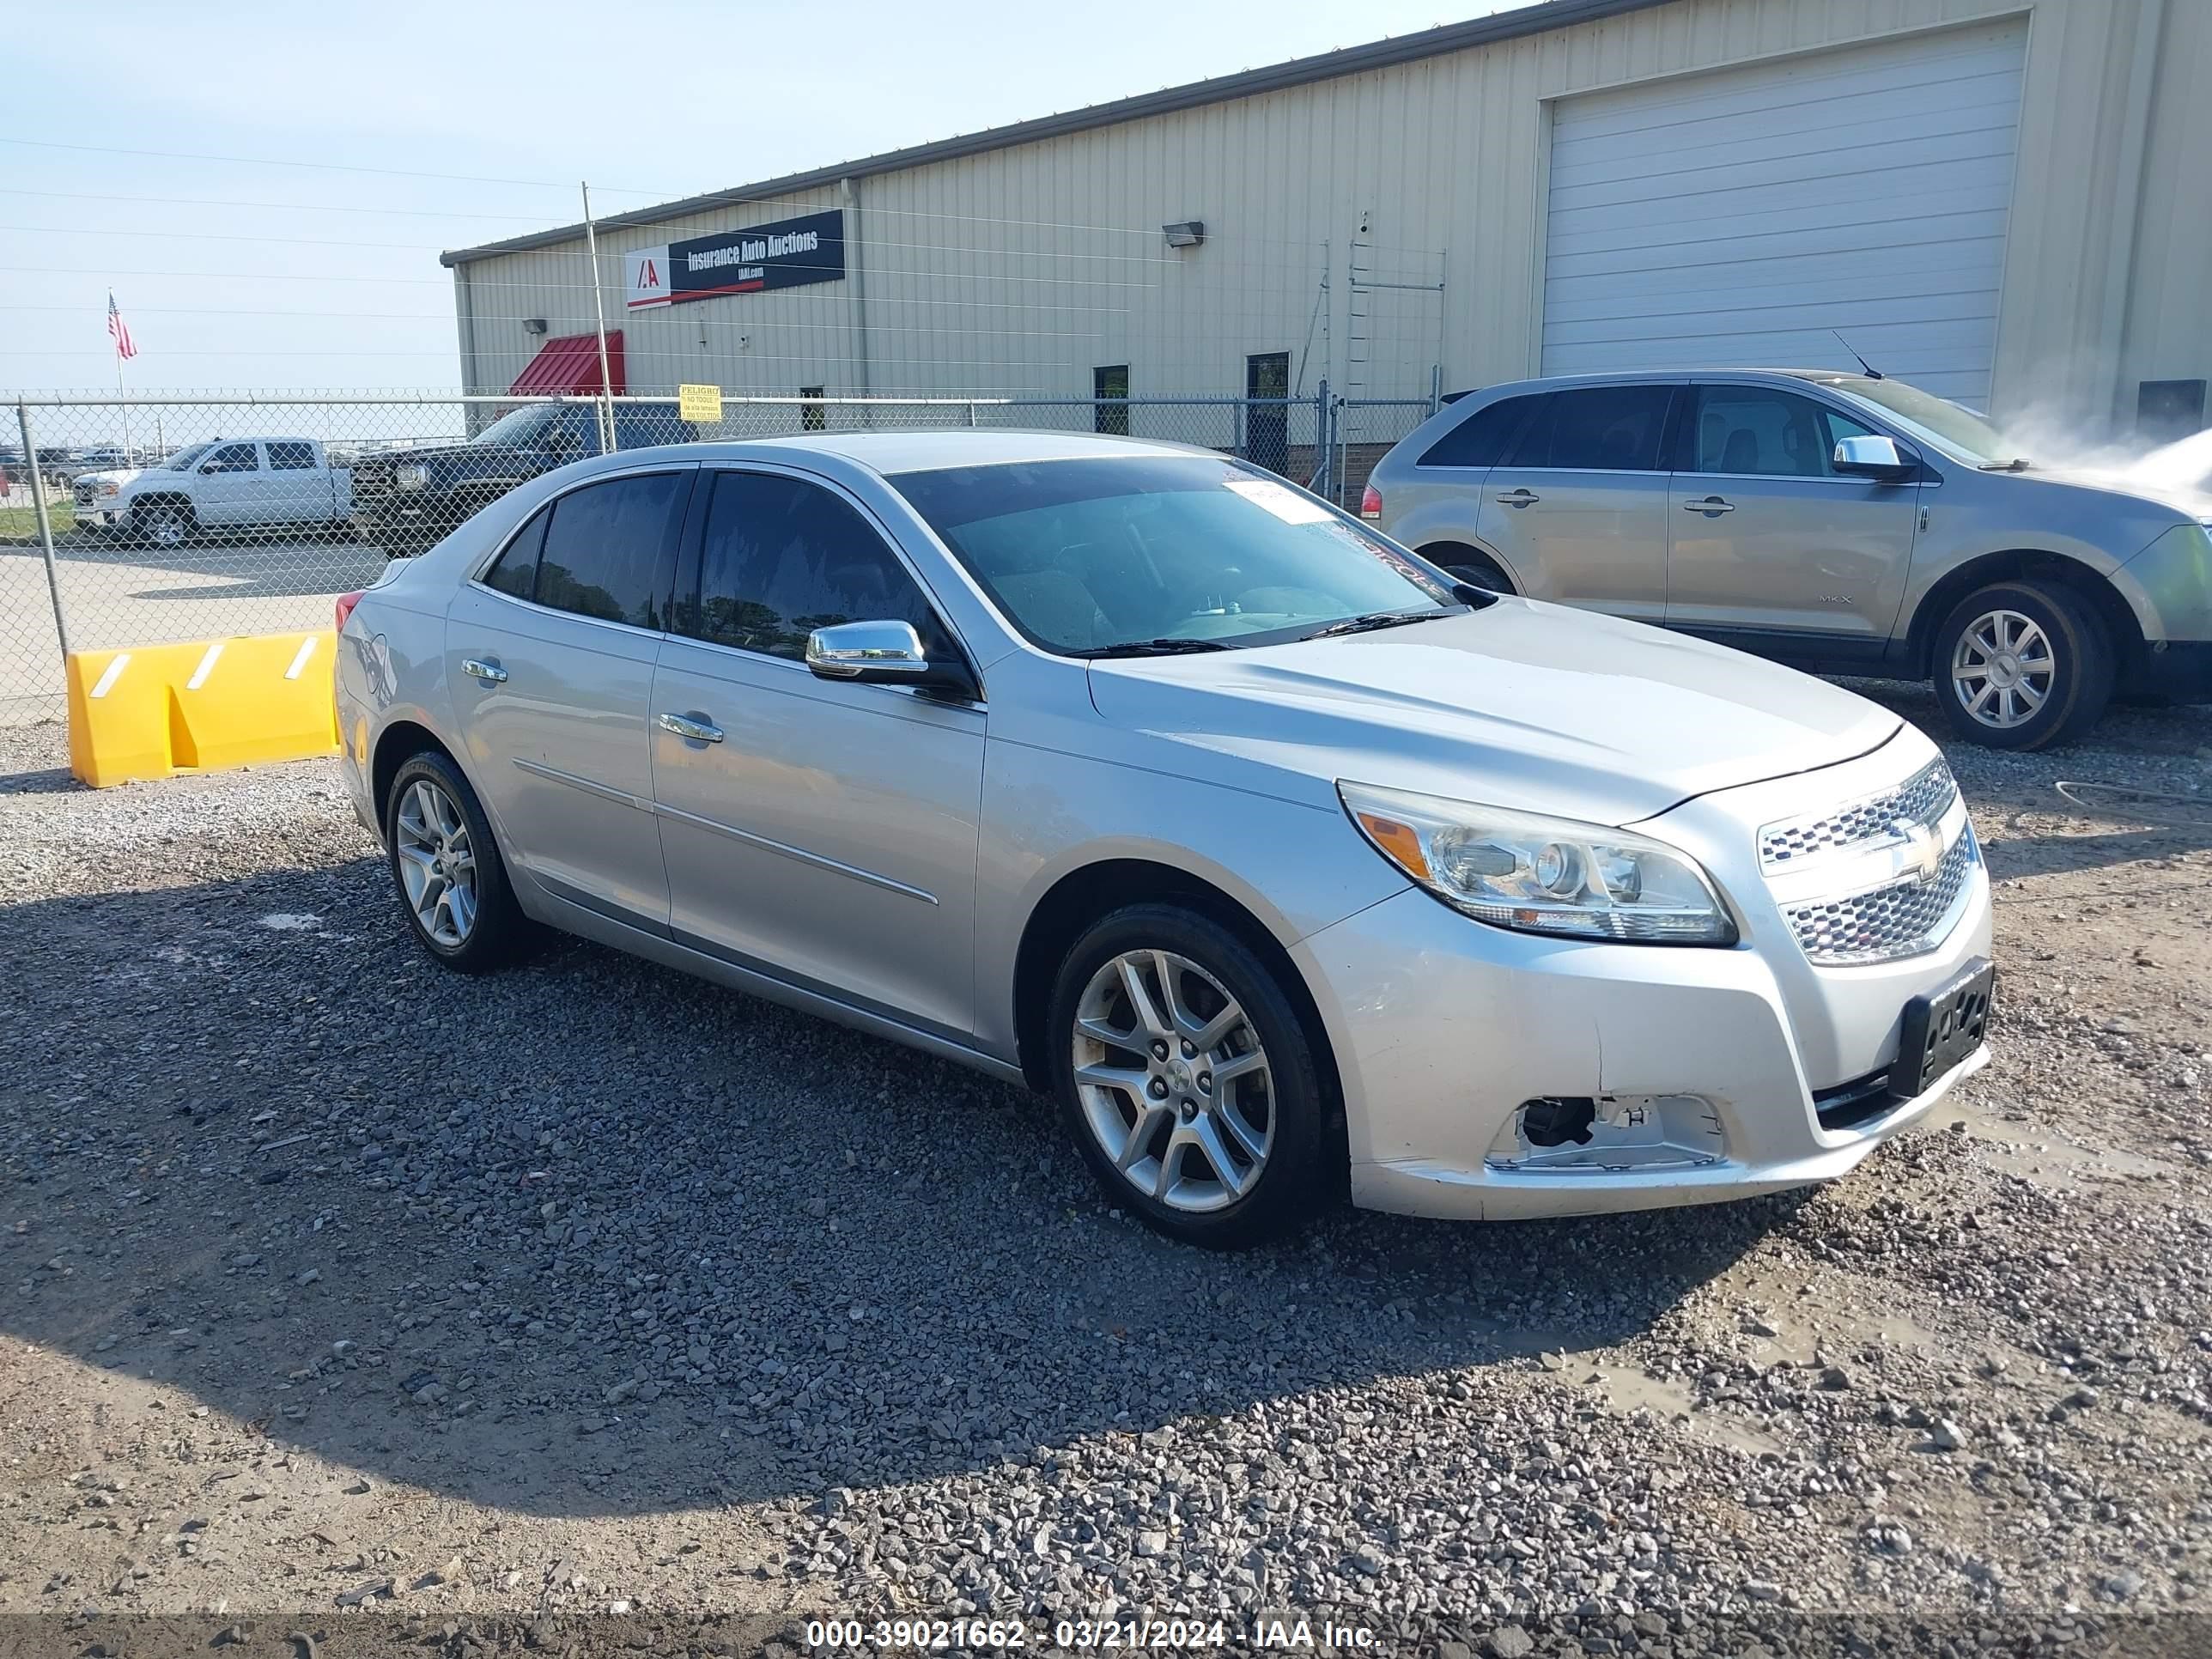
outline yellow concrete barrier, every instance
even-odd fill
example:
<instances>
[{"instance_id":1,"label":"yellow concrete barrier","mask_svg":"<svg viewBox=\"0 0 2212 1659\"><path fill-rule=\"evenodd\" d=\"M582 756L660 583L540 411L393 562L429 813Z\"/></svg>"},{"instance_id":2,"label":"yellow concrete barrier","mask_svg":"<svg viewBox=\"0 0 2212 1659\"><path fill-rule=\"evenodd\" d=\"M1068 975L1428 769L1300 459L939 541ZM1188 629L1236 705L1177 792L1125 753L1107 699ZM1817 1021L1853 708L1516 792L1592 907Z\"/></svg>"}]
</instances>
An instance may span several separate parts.
<instances>
[{"instance_id":1,"label":"yellow concrete barrier","mask_svg":"<svg viewBox=\"0 0 2212 1659\"><path fill-rule=\"evenodd\" d=\"M337 754L339 750L332 683L336 633L329 629L303 633L246 636L128 649L73 652L66 661L71 773L93 787L252 763Z\"/></svg>"}]
</instances>

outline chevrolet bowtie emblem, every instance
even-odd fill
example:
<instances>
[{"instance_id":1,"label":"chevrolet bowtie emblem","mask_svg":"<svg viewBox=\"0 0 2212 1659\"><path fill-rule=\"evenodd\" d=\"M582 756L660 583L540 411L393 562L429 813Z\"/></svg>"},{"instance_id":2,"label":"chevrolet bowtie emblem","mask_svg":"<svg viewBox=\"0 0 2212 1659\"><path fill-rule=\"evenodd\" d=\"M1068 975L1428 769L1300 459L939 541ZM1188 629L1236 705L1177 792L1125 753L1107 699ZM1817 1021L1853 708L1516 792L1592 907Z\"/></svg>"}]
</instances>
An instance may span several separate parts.
<instances>
[{"instance_id":1,"label":"chevrolet bowtie emblem","mask_svg":"<svg viewBox=\"0 0 2212 1659\"><path fill-rule=\"evenodd\" d=\"M1924 823L1904 820L1893 821L1893 829L1905 841L1907 855L1920 882L1926 883L1935 879L1942 864L1944 850L1936 831Z\"/></svg>"}]
</instances>

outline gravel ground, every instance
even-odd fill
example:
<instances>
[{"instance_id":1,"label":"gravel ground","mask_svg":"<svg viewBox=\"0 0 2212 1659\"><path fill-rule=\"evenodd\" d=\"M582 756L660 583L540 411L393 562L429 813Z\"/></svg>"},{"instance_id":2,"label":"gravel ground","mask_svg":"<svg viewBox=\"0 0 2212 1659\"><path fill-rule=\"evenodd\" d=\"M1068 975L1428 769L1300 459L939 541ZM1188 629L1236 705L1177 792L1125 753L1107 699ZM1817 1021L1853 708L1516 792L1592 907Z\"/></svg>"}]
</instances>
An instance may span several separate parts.
<instances>
[{"instance_id":1,"label":"gravel ground","mask_svg":"<svg viewBox=\"0 0 2212 1659\"><path fill-rule=\"evenodd\" d=\"M331 769L312 763L94 793L69 783L56 727L0 732L0 1604L79 1653L210 1639L313 1656L291 1639L737 1652L799 1644L809 1615L1223 1616L1249 1639L1255 1609L1334 1610L1389 1648L1461 1641L1473 1653L1790 1651L1853 1644L2191 1651L2212 1629L2212 724L2201 711L2124 709L2084 748L2043 757L1951 749L1996 878L2002 989L1991 1064L1946 1111L1835 1187L1720 1209L1484 1228L1343 1212L1285 1247L1225 1258L1166 1244L1106 1206L1038 1101L947 1066L578 943L484 981L443 974L414 947ZM2060 777L2205 795L2202 830L2165 830L2060 798ZM1924 723L1924 690L1872 690Z\"/></svg>"}]
</instances>

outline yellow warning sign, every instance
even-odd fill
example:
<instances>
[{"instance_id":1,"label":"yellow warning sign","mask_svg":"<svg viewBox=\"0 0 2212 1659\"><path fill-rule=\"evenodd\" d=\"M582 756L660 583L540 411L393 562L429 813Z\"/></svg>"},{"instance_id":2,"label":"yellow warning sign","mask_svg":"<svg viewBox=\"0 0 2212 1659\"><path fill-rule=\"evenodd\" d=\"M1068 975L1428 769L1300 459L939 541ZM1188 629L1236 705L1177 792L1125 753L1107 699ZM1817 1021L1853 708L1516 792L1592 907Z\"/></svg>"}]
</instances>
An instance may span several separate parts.
<instances>
[{"instance_id":1,"label":"yellow warning sign","mask_svg":"<svg viewBox=\"0 0 2212 1659\"><path fill-rule=\"evenodd\" d=\"M719 424L723 418L721 393L718 386L683 384L678 386L679 418L687 423Z\"/></svg>"}]
</instances>

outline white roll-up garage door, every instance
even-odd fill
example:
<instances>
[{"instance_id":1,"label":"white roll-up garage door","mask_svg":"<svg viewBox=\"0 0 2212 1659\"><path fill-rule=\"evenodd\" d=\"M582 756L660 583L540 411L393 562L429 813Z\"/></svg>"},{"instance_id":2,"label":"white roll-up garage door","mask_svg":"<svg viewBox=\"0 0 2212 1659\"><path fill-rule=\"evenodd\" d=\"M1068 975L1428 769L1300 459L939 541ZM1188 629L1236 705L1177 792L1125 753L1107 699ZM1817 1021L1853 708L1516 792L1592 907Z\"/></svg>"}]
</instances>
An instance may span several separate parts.
<instances>
[{"instance_id":1,"label":"white roll-up garage door","mask_svg":"<svg viewBox=\"0 0 2212 1659\"><path fill-rule=\"evenodd\" d=\"M2018 21L1831 51L1561 100L1553 112L1541 364L1547 374L1689 367L1852 367L1833 329L1882 372L1980 408L1989 395L2021 99L2026 27Z\"/></svg>"}]
</instances>

